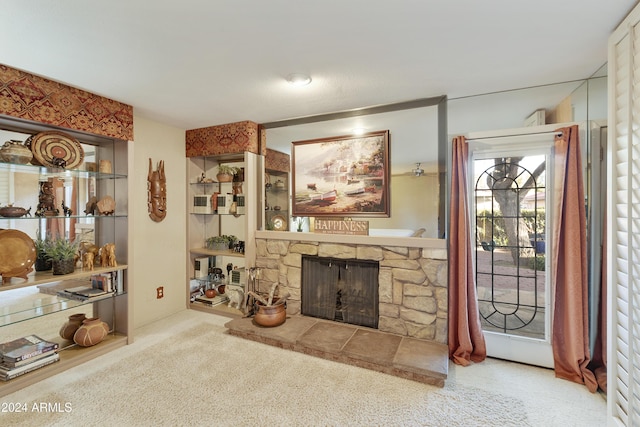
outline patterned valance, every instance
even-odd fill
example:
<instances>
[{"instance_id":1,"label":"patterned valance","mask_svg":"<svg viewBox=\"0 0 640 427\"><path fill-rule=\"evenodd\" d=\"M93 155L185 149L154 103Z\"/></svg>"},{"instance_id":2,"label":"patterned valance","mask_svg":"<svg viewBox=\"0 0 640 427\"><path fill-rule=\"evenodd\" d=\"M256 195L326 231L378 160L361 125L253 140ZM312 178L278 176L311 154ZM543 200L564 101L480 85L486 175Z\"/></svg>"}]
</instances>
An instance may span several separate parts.
<instances>
[{"instance_id":1,"label":"patterned valance","mask_svg":"<svg viewBox=\"0 0 640 427\"><path fill-rule=\"evenodd\" d=\"M74 130L125 140L133 140L133 107L125 104L22 71L0 64L0 114Z\"/></svg>"},{"instance_id":2,"label":"patterned valance","mask_svg":"<svg viewBox=\"0 0 640 427\"><path fill-rule=\"evenodd\" d=\"M272 170L283 172L290 172L290 155L277 151L268 148L266 149L265 164L265 169Z\"/></svg>"},{"instance_id":3,"label":"patterned valance","mask_svg":"<svg viewBox=\"0 0 640 427\"><path fill-rule=\"evenodd\" d=\"M186 131L186 157L207 156L211 156L231 154L239 154L245 152L249 152L257 154L264 154L261 149L259 142L259 138L258 125L251 121L238 122L196 129Z\"/></svg>"}]
</instances>

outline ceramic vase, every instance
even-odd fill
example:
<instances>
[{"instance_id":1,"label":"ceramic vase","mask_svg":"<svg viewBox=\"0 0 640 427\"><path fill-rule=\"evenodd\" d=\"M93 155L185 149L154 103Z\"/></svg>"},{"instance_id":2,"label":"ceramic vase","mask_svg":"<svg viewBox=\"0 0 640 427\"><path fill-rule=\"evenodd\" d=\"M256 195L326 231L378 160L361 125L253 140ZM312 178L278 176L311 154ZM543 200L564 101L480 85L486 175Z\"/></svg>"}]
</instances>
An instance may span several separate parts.
<instances>
[{"instance_id":1,"label":"ceramic vase","mask_svg":"<svg viewBox=\"0 0 640 427\"><path fill-rule=\"evenodd\" d=\"M109 331L108 325L99 318L88 318L83 321L82 325L78 328L73 337L74 342L80 346L87 347L95 345L101 342L105 338Z\"/></svg>"},{"instance_id":2,"label":"ceramic vase","mask_svg":"<svg viewBox=\"0 0 640 427\"><path fill-rule=\"evenodd\" d=\"M33 159L33 154L29 148L24 145L22 141L15 140L11 140L4 143L4 145L0 149L0 160L4 162L18 164L27 164Z\"/></svg>"},{"instance_id":3,"label":"ceramic vase","mask_svg":"<svg viewBox=\"0 0 640 427\"><path fill-rule=\"evenodd\" d=\"M261 326L268 327L273 327L278 326L284 323L286 319L286 308L285 304L281 304L268 306L263 305L258 302L256 304L258 311L254 315L254 319L255 323Z\"/></svg>"},{"instance_id":4,"label":"ceramic vase","mask_svg":"<svg viewBox=\"0 0 640 427\"><path fill-rule=\"evenodd\" d=\"M59 332L60 336L64 339L68 340L72 340L76 332L82 324L86 317L85 313L78 313L76 314L70 315L68 321L64 323Z\"/></svg>"}]
</instances>

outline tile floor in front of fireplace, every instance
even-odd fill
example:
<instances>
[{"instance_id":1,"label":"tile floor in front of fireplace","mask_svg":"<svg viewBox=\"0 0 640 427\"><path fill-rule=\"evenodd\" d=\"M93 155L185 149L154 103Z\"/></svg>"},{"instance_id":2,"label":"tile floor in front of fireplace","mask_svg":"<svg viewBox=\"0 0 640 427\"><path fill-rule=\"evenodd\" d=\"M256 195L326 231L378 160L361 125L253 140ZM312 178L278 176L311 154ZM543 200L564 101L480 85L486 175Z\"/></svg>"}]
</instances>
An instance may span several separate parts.
<instances>
[{"instance_id":1,"label":"tile floor in front of fireplace","mask_svg":"<svg viewBox=\"0 0 640 427\"><path fill-rule=\"evenodd\" d=\"M268 328L257 325L252 318L235 318L224 325L232 335L338 362L357 366L412 380L443 387L448 373L448 350L446 345L433 342L379 331L375 329L298 315L290 315L281 326Z\"/></svg>"}]
</instances>

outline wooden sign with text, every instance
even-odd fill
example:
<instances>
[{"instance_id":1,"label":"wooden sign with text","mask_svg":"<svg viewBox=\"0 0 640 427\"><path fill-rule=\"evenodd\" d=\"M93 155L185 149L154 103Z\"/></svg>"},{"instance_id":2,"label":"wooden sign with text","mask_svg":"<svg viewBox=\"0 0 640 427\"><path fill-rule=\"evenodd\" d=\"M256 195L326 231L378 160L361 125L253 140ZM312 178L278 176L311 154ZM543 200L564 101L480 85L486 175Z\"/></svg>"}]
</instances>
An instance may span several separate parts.
<instances>
[{"instance_id":1,"label":"wooden sign with text","mask_svg":"<svg viewBox=\"0 0 640 427\"><path fill-rule=\"evenodd\" d=\"M358 235L368 235L369 231L369 221L349 220L336 220L320 219L316 218L315 223L315 233L326 234Z\"/></svg>"}]
</instances>

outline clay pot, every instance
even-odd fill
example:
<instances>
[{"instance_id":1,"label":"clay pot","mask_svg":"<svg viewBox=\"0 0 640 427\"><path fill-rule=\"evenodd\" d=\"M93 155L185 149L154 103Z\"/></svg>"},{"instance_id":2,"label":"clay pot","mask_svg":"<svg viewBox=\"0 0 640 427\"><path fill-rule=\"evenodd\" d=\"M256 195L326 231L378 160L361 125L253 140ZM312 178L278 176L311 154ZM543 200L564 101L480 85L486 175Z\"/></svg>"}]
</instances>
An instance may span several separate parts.
<instances>
[{"instance_id":1,"label":"clay pot","mask_svg":"<svg viewBox=\"0 0 640 427\"><path fill-rule=\"evenodd\" d=\"M205 296L208 298L214 298L217 294L217 293L215 289L209 289L205 290Z\"/></svg>"},{"instance_id":2,"label":"clay pot","mask_svg":"<svg viewBox=\"0 0 640 427\"><path fill-rule=\"evenodd\" d=\"M33 153L28 147L24 145L22 141L16 140L11 140L4 143L4 144L0 149L0 160L4 162L16 164L27 164L31 161L33 157Z\"/></svg>"},{"instance_id":3,"label":"clay pot","mask_svg":"<svg viewBox=\"0 0 640 427\"><path fill-rule=\"evenodd\" d=\"M257 313L255 313L254 318L255 323L261 326L268 327L273 327L278 326L284 323L286 319L286 308L285 304L274 305L270 306L265 306L257 302L256 305L258 309Z\"/></svg>"},{"instance_id":4,"label":"clay pot","mask_svg":"<svg viewBox=\"0 0 640 427\"><path fill-rule=\"evenodd\" d=\"M72 340L76 332L82 324L86 317L85 313L79 313L70 315L68 321L64 323L59 332L61 337L66 340Z\"/></svg>"},{"instance_id":5,"label":"clay pot","mask_svg":"<svg viewBox=\"0 0 640 427\"><path fill-rule=\"evenodd\" d=\"M217 178L218 182L232 182L233 180L233 175L229 174L223 174L219 173L216 176L216 180Z\"/></svg>"},{"instance_id":6,"label":"clay pot","mask_svg":"<svg viewBox=\"0 0 640 427\"><path fill-rule=\"evenodd\" d=\"M222 284L218 286L217 291L221 295L225 293L226 285Z\"/></svg>"},{"instance_id":7,"label":"clay pot","mask_svg":"<svg viewBox=\"0 0 640 427\"><path fill-rule=\"evenodd\" d=\"M105 338L109 331L109 326L98 318L88 318L83 321L82 325L78 328L73 337L74 342L80 346L87 347L95 345L101 342Z\"/></svg>"}]
</instances>

